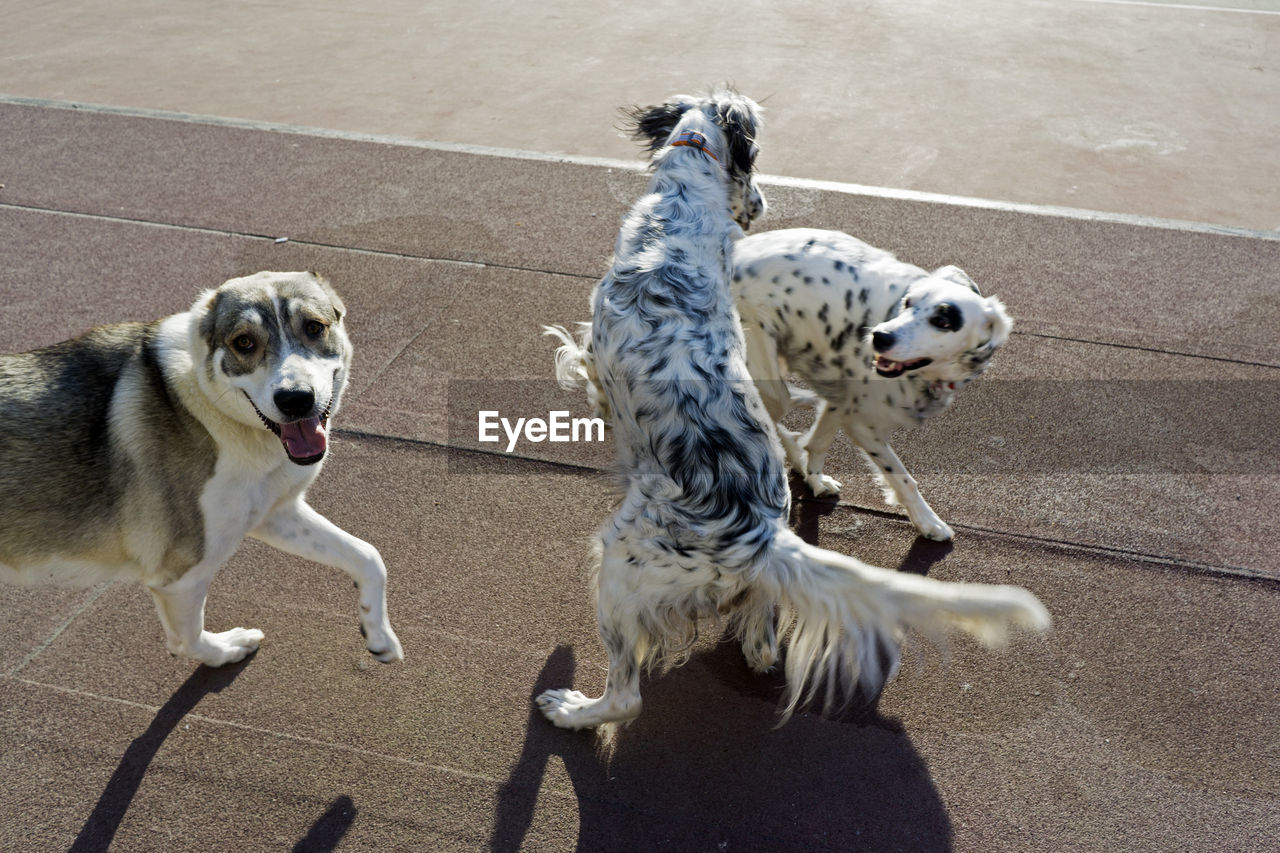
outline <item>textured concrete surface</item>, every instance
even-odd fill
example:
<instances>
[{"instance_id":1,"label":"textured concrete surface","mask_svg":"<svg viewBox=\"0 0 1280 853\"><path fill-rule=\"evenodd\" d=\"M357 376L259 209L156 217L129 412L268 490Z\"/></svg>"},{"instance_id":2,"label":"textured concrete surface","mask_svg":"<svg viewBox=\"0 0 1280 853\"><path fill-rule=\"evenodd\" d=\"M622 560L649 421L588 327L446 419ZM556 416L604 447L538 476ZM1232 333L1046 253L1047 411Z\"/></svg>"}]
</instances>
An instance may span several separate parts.
<instances>
[{"instance_id":1,"label":"textured concrete surface","mask_svg":"<svg viewBox=\"0 0 1280 853\"><path fill-rule=\"evenodd\" d=\"M1055 613L1055 631L994 656L962 642L949 655L911 654L876 708L829 721L807 713L774 730L781 680L755 676L710 624L685 667L645 681L645 713L605 751L590 735L557 731L532 712L531 697L548 686L601 690L606 666L586 588L586 541L610 508L609 445L522 444L511 454L475 440L477 410L586 412L581 396L556 389L542 324L582 320L622 212L644 184L632 167L514 157L10 100L0 105L0 340L7 352L53 342L99 323L182 311L201 289L260 268L310 268L327 274L347 300L356 352L355 377L313 503L337 523L379 546L390 569L390 611L408 658L382 667L362 650L351 583L338 573L249 542L212 586L210 627L258 626L267 639L251 661L217 672L169 658L147 593L127 584L83 590L0 588L0 848L7 850L583 850L1268 851L1280 848L1280 721L1273 661L1280 622L1277 407L1280 242L1263 235L851 192L791 181L769 183L770 227L843 228L925 267L956 262L1011 308L1016 333L985 376L944 415L894 442L932 504L959 532L952 546L925 542L880 496L846 439L836 441L827 468L846 484L840 502L798 496L792 523L807 539L885 566L946 579L1023 583ZM1274 228L1273 158L1256 155L1274 129L1274 15L1070 1L1019 6L866 5L831 27L820 4L789 14L761 5L764 63L728 49L747 24L718 18L711 51L679 67L659 7L580 22L504 7L376 3L363 14L278 3L186 13L160 4L54 4L11 10L6 93L572 153L631 156L607 128L615 105L733 75L745 89L780 79L763 144L770 172ZM1065 158L1037 128L1054 95L1069 115L1105 126L1143 86L1191 145L1159 155L1139 145ZM855 114L836 68L879 86L875 112ZM940 153L915 174L903 152L914 134ZM1053 165L1083 176L1079 203L1064 195ZM815 61L807 45L837 43L856 49ZM562 60L590 47L608 60L579 68ZM813 116L848 122L813 136ZM513 45L521 61L484 62ZM1261 71L1231 71L1261 51ZM493 74L465 74L459 54ZM722 9L680 7L701 20Z\"/></svg>"},{"instance_id":2,"label":"textured concrete surface","mask_svg":"<svg viewBox=\"0 0 1280 853\"><path fill-rule=\"evenodd\" d=\"M547 152L631 158L632 144L607 129L618 104L655 98L728 78L766 102L773 141L760 158L764 172L1039 204L1054 204L1269 229L1280 229L1280 206L1272 190L1280 181L1273 141L1280 133L1276 72L1280 64L1280 7L1274 2L1149 3L1070 0L1013 4L1002 0L878 2L652 2L639 6L602 6L596 3L514 4L497 0L382 0L357 6L284 0L223 3L200 12L155 0L14 4L5 14L8 49L0 59L0 91L34 97L153 108Z\"/></svg>"}]
</instances>

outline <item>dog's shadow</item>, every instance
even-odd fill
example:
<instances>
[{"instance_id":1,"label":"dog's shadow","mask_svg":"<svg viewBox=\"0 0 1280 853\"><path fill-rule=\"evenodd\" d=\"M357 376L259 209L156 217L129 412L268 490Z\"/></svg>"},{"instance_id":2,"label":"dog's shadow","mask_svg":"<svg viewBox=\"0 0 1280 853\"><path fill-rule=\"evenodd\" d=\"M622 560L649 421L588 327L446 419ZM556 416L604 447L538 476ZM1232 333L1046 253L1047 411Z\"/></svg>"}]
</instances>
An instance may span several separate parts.
<instances>
[{"instance_id":1,"label":"dog's shadow","mask_svg":"<svg viewBox=\"0 0 1280 853\"><path fill-rule=\"evenodd\" d=\"M761 677L748 669L737 642L725 641L695 656L684 667L642 682L646 709L634 723L616 730L607 744L594 734L557 730L531 706L523 750L498 795L491 851L510 851L541 846L544 840L530 837L537 800L551 756L559 756L576 794L579 822L578 850L697 849L899 849L951 851L951 822L925 765L898 722L879 713L878 698L827 719L803 713L775 729L785 679L778 671ZM809 497L793 502L791 525L804 540L817 544L821 518L835 511L839 500ZM574 683L575 660L571 650L560 646L547 659L530 695ZM924 575L951 551L951 544L916 538L897 569Z\"/></svg>"},{"instance_id":2,"label":"dog's shadow","mask_svg":"<svg viewBox=\"0 0 1280 853\"><path fill-rule=\"evenodd\" d=\"M199 666L160 709L146 730L129 745L95 805L69 849L69 853L98 853L108 850L153 760L168 737L182 720L208 695L220 692L230 685L251 660L252 656L243 661L218 668ZM319 853L335 850L353 823L357 810L350 796L342 795L334 799L294 847L294 853Z\"/></svg>"},{"instance_id":3,"label":"dog's shadow","mask_svg":"<svg viewBox=\"0 0 1280 853\"><path fill-rule=\"evenodd\" d=\"M793 502L789 525L802 539L812 545L818 545L821 518L832 514L838 507L838 498L834 496L826 497L814 497L808 494L803 482L793 474L790 483L793 493ZM897 570L926 576L932 567L943 560L954 548L952 541L939 542L917 535L899 564ZM890 513L872 513L888 517Z\"/></svg>"},{"instance_id":4,"label":"dog's shadow","mask_svg":"<svg viewBox=\"0 0 1280 853\"><path fill-rule=\"evenodd\" d=\"M929 539L918 535L898 566L897 570L922 575L927 575L932 567L943 560L954 548L952 541L937 542Z\"/></svg>"},{"instance_id":5,"label":"dog's shadow","mask_svg":"<svg viewBox=\"0 0 1280 853\"><path fill-rule=\"evenodd\" d=\"M695 656L686 666L644 681L645 710L635 722L616 731L607 746L593 733L557 730L531 707L523 750L498 794L491 851L510 851L546 845L534 824L535 807L552 756L559 757L572 784L578 811L578 850L700 849L899 849L951 851L952 828L945 809L923 761L898 723L869 707L831 721L803 712L778 729L777 706L785 683L780 673L758 676L749 670L736 643L724 642ZM563 647L551 653L531 694L574 683L573 651Z\"/></svg>"},{"instance_id":6,"label":"dog's shadow","mask_svg":"<svg viewBox=\"0 0 1280 853\"><path fill-rule=\"evenodd\" d=\"M158 712L144 733L135 739L126 750L95 806L69 849L69 853L87 853L91 851L107 851L152 761L167 738L180 722L205 696L222 691L241 673L247 661L218 668L199 666L176 691Z\"/></svg>"},{"instance_id":7,"label":"dog's shadow","mask_svg":"<svg viewBox=\"0 0 1280 853\"><path fill-rule=\"evenodd\" d=\"M818 541L820 521L822 517L830 515L837 509L839 500L837 496L815 497L809 494L807 488L795 473L790 475L788 484L792 493L792 504L789 525L797 535L810 544L816 545Z\"/></svg>"},{"instance_id":8,"label":"dog's shadow","mask_svg":"<svg viewBox=\"0 0 1280 853\"><path fill-rule=\"evenodd\" d=\"M341 795L332 801L325 813L320 816L305 835L292 849L292 853L328 853L335 850L353 823L358 810L349 796Z\"/></svg>"}]
</instances>

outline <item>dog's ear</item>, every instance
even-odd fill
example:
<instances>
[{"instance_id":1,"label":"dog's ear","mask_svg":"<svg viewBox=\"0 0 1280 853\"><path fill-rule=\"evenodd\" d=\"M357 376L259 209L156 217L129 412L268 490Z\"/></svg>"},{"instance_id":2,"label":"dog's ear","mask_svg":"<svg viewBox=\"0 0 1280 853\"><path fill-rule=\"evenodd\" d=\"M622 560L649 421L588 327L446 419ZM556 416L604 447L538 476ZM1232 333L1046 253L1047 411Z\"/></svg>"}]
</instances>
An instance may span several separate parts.
<instances>
[{"instance_id":1,"label":"dog's ear","mask_svg":"<svg viewBox=\"0 0 1280 853\"><path fill-rule=\"evenodd\" d=\"M760 107L754 102L727 86L712 93L716 104L716 119L725 136L728 149L730 170L742 176L749 176L754 169L754 163L758 150L756 140L761 124Z\"/></svg>"},{"instance_id":2,"label":"dog's ear","mask_svg":"<svg viewBox=\"0 0 1280 853\"><path fill-rule=\"evenodd\" d=\"M637 141L645 145L650 153L656 152L665 146L666 142L684 114L698 102L689 96L674 96L671 100L659 105L644 107L637 106L622 109L623 123L621 129Z\"/></svg>"},{"instance_id":3,"label":"dog's ear","mask_svg":"<svg viewBox=\"0 0 1280 853\"><path fill-rule=\"evenodd\" d=\"M219 290L206 289L199 296L193 304L190 312L197 326L200 337L210 349L214 348L216 308L220 294Z\"/></svg>"},{"instance_id":4,"label":"dog's ear","mask_svg":"<svg viewBox=\"0 0 1280 853\"><path fill-rule=\"evenodd\" d=\"M309 270L308 274L312 276L320 286L328 298L335 313L335 320L340 323L346 312L345 306L341 299L325 277L317 272Z\"/></svg>"},{"instance_id":5,"label":"dog's ear","mask_svg":"<svg viewBox=\"0 0 1280 853\"><path fill-rule=\"evenodd\" d=\"M1002 303L997 297L993 296L984 300L985 326L989 333L990 344L993 348L1001 346L1006 342L1011 332L1013 322Z\"/></svg>"},{"instance_id":6,"label":"dog's ear","mask_svg":"<svg viewBox=\"0 0 1280 853\"><path fill-rule=\"evenodd\" d=\"M933 275L964 286L970 289L979 296L983 296L977 284L961 269L953 265L949 265L936 270Z\"/></svg>"},{"instance_id":7,"label":"dog's ear","mask_svg":"<svg viewBox=\"0 0 1280 853\"><path fill-rule=\"evenodd\" d=\"M193 304L192 311L203 314L212 311L217 302L218 294L218 289L204 289Z\"/></svg>"}]
</instances>

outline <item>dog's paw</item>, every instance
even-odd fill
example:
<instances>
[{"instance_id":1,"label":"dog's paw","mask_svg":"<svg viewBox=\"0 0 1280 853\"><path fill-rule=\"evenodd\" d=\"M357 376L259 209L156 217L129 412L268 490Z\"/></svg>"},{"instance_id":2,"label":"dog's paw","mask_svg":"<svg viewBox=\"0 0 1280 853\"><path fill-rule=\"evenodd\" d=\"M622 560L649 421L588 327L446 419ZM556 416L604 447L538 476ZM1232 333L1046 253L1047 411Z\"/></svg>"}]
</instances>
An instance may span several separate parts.
<instances>
[{"instance_id":1,"label":"dog's paw","mask_svg":"<svg viewBox=\"0 0 1280 853\"><path fill-rule=\"evenodd\" d=\"M772 622L770 622L764 632L755 637L745 637L742 642L742 648L745 659L750 669L757 674L766 674L772 672L779 658L779 648Z\"/></svg>"},{"instance_id":2,"label":"dog's paw","mask_svg":"<svg viewBox=\"0 0 1280 853\"><path fill-rule=\"evenodd\" d=\"M640 714L641 703L638 695L629 696L621 700L611 700L605 697L592 699L578 691L570 689L553 689L540 694L535 701L538 708L549 721L561 728L577 730L597 727L603 724L628 721Z\"/></svg>"},{"instance_id":3,"label":"dog's paw","mask_svg":"<svg viewBox=\"0 0 1280 853\"><path fill-rule=\"evenodd\" d=\"M385 663L399 662L405 658L402 646L395 634L388 632L385 643L379 644L370 643L367 647L369 652L380 662Z\"/></svg>"},{"instance_id":4,"label":"dog's paw","mask_svg":"<svg viewBox=\"0 0 1280 853\"><path fill-rule=\"evenodd\" d=\"M805 479L806 484L814 496L838 495L841 490L842 486L841 482L827 475L818 473L807 475Z\"/></svg>"},{"instance_id":5,"label":"dog's paw","mask_svg":"<svg viewBox=\"0 0 1280 853\"><path fill-rule=\"evenodd\" d=\"M778 658L777 644L762 648L747 648L744 644L744 656L749 668L758 675L765 675L774 671Z\"/></svg>"},{"instance_id":6,"label":"dog's paw","mask_svg":"<svg viewBox=\"0 0 1280 853\"><path fill-rule=\"evenodd\" d=\"M202 632L196 647L188 656L207 666L218 667L240 661L258 649L265 635L259 630L238 627L227 631L216 633Z\"/></svg>"},{"instance_id":7,"label":"dog's paw","mask_svg":"<svg viewBox=\"0 0 1280 853\"><path fill-rule=\"evenodd\" d=\"M366 649L378 662L387 663L402 661L404 657L403 649L401 643L389 624L384 624L375 628L371 632L362 624L359 629L366 642Z\"/></svg>"},{"instance_id":8,"label":"dog's paw","mask_svg":"<svg viewBox=\"0 0 1280 853\"><path fill-rule=\"evenodd\" d=\"M919 534L928 539L941 542L950 541L954 538L954 532L952 528L935 515L933 517L914 522Z\"/></svg>"},{"instance_id":9,"label":"dog's paw","mask_svg":"<svg viewBox=\"0 0 1280 853\"><path fill-rule=\"evenodd\" d=\"M540 712L557 727L574 730L583 728L589 725L582 720L583 712L596 702L579 691L568 689L553 689L540 694L535 701Z\"/></svg>"}]
</instances>

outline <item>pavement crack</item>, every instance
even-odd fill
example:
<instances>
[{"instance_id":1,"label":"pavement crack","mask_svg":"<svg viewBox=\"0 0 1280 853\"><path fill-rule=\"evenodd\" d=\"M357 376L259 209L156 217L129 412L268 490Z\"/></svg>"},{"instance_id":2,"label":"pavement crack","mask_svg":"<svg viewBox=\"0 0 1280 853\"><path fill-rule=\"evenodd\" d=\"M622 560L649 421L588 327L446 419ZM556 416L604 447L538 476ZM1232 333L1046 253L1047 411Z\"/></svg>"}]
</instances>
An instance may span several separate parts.
<instances>
[{"instance_id":1,"label":"pavement crack","mask_svg":"<svg viewBox=\"0 0 1280 853\"><path fill-rule=\"evenodd\" d=\"M1053 334L1049 333L1014 330L1012 334L1043 339L1074 343L1079 343L1189 358L1199 359L1236 365L1280 369L1280 363L1242 359L1169 349L1160 347L1120 343L1112 341Z\"/></svg>"},{"instance_id":2,"label":"pavement crack","mask_svg":"<svg viewBox=\"0 0 1280 853\"><path fill-rule=\"evenodd\" d=\"M506 779L459 768L376 751L348 744L336 743L311 737L197 713L190 712L183 715L183 719L276 739L411 767L417 769L495 785L503 785ZM48 690L97 702L114 704L156 715L162 710L159 706L26 678L5 675L5 677L34 688ZM575 796L572 792L563 792L552 789L546 793L571 799Z\"/></svg>"},{"instance_id":3,"label":"pavement crack","mask_svg":"<svg viewBox=\"0 0 1280 853\"><path fill-rule=\"evenodd\" d=\"M20 672L33 660L49 647L72 623L76 619L97 601L106 591L111 583L101 583L91 589L84 601L42 642L33 649L17 664L6 673L5 677L15 677Z\"/></svg>"},{"instance_id":4,"label":"pavement crack","mask_svg":"<svg viewBox=\"0 0 1280 853\"><path fill-rule=\"evenodd\" d=\"M1280 589L1280 577L1251 567L1210 563L1170 555L1100 544L1086 543L1058 537L1043 536L960 522L951 522L952 526L958 529L999 538L1011 539L1060 549L1126 559L1168 570L1257 582ZM841 501L836 506L858 513L910 525L909 519L895 512ZM814 499L797 496L796 503L815 503Z\"/></svg>"},{"instance_id":5,"label":"pavement crack","mask_svg":"<svg viewBox=\"0 0 1280 853\"><path fill-rule=\"evenodd\" d=\"M380 257L469 266L566 278L581 281L597 281L600 275L493 261L432 255L396 250L371 248L289 237L286 242L293 245ZM36 205L6 202L0 204L0 209L11 209L137 225L141 226L276 243L282 239L280 235L157 221L139 217L54 209ZM1280 363L1227 357L1171 349L1041 332L1014 330L1015 335L1073 343L1079 343L1236 365L1280 369Z\"/></svg>"},{"instance_id":6,"label":"pavement crack","mask_svg":"<svg viewBox=\"0 0 1280 853\"><path fill-rule=\"evenodd\" d=\"M1122 558L1164 569L1255 582L1280 588L1280 578L1252 567L1210 563L1123 547L1085 543L1057 537L1042 536L978 525L952 522L954 527L979 534L1016 540L1066 550ZM537 458L520 454L460 447L447 443L354 429L336 428L334 433L357 440L386 441L407 444L445 452L484 457L491 465L506 463L537 466L555 473L612 477L612 469ZM909 524L909 519L892 511L840 501L838 507L859 514ZM813 499L796 495L795 503L813 503Z\"/></svg>"},{"instance_id":7,"label":"pavement crack","mask_svg":"<svg viewBox=\"0 0 1280 853\"><path fill-rule=\"evenodd\" d=\"M417 253L395 250L346 245L264 233L159 221L121 215L56 209L22 203L0 202L0 210L8 209L126 224L227 237L324 249L373 256L538 274L587 281L597 281L600 275L489 261Z\"/></svg>"}]
</instances>

